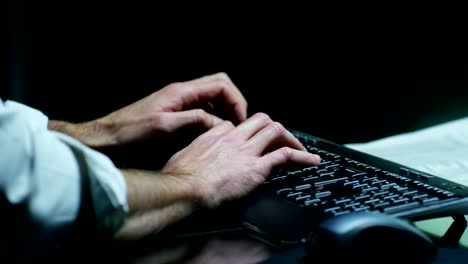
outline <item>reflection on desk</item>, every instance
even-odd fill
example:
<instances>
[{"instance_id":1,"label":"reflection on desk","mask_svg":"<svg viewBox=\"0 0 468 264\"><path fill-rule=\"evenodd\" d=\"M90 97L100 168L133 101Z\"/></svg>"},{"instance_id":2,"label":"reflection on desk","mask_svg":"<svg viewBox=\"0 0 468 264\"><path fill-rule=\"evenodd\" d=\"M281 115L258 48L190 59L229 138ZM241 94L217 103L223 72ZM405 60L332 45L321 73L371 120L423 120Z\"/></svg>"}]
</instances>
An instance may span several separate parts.
<instances>
[{"instance_id":1,"label":"reflection on desk","mask_svg":"<svg viewBox=\"0 0 468 264\"><path fill-rule=\"evenodd\" d=\"M94 263L102 261L106 263L128 263L143 264L150 263L167 264L171 263L194 264L206 264L217 263L240 264L258 263L265 264L294 263L325 263L312 256L308 256L303 247L284 249L277 247L253 238L244 229L234 228L220 232L207 232L185 236L183 235L169 238L156 235L137 241L117 243L110 245L106 243L89 248L87 244L77 247L77 252L52 260L53 263L67 263L71 262L76 263L90 262ZM444 248L442 253L434 263L465 263L468 251L458 251L454 248ZM446 223L444 232L449 227Z\"/></svg>"},{"instance_id":2,"label":"reflection on desk","mask_svg":"<svg viewBox=\"0 0 468 264\"><path fill-rule=\"evenodd\" d=\"M154 263L161 264L173 264L177 263L186 264L216 264L220 263L237 264L260 263L270 259L274 255L282 254L283 250L252 238L246 234L243 229L237 229L235 230L169 238L156 235L152 235L137 241L94 241L92 240L79 242L69 249L45 256L39 256L31 258L19 256L12 261L7 261L7 263L34 263L38 260L44 263L100 263L127 264L131 263L138 264Z\"/></svg>"},{"instance_id":3,"label":"reflection on desk","mask_svg":"<svg viewBox=\"0 0 468 264\"><path fill-rule=\"evenodd\" d=\"M148 253L148 255L138 256L131 263L143 264L150 263L191 263L195 264L236 263L242 264L249 263L259 263L269 258L271 252L265 244L245 238L236 238L238 239L215 237L209 239L190 241L176 245L169 245Z\"/></svg>"}]
</instances>

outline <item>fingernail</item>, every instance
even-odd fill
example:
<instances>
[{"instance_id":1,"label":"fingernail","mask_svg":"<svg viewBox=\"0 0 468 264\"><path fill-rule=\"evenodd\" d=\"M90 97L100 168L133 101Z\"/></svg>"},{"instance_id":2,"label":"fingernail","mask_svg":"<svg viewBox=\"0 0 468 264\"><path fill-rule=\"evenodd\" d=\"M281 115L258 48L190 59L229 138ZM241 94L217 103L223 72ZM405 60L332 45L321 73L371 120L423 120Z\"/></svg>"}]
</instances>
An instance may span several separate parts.
<instances>
[{"instance_id":1,"label":"fingernail","mask_svg":"<svg viewBox=\"0 0 468 264\"><path fill-rule=\"evenodd\" d=\"M319 164L321 160L321 157L318 155L314 154L314 157Z\"/></svg>"}]
</instances>

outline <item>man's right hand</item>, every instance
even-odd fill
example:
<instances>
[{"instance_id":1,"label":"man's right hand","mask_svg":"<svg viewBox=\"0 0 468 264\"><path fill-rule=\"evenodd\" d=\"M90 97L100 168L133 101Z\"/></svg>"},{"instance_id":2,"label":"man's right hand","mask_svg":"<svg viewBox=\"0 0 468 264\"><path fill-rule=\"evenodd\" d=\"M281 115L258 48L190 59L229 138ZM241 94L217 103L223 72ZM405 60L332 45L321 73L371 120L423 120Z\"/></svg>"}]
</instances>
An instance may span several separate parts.
<instances>
[{"instance_id":1,"label":"man's right hand","mask_svg":"<svg viewBox=\"0 0 468 264\"><path fill-rule=\"evenodd\" d=\"M319 164L320 157L307 152L302 144L287 130L279 123L272 121L266 114L257 113L236 127L229 121L223 121L197 138L185 148L173 155L160 171L122 170L127 182L128 191L127 198L130 211L130 216L116 237L122 239L137 239L147 234L157 232L169 225L187 216L201 206L205 208L214 208L226 201L239 198L247 194L264 182L274 167L287 163L294 163L312 166Z\"/></svg>"},{"instance_id":2,"label":"man's right hand","mask_svg":"<svg viewBox=\"0 0 468 264\"><path fill-rule=\"evenodd\" d=\"M203 206L210 208L216 207L224 201L239 198L245 195L264 182L266 178L274 167L290 162L313 166L319 164L321 157L307 152L303 145L286 129L280 123L272 121L266 114L258 113L236 127L230 121L224 121L200 136L187 147L175 154L163 168L162 172L172 175L177 175L182 183L186 184L200 201Z\"/></svg>"}]
</instances>

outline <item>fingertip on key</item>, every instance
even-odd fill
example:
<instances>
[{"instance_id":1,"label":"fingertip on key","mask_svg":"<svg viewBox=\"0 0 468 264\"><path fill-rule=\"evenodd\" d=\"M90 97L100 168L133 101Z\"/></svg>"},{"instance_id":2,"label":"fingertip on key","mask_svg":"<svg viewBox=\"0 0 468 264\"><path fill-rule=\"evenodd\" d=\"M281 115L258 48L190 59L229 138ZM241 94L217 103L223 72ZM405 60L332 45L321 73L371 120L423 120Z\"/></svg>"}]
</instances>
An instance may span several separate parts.
<instances>
[{"instance_id":1,"label":"fingertip on key","mask_svg":"<svg viewBox=\"0 0 468 264\"><path fill-rule=\"evenodd\" d=\"M315 159L317 164L319 164L321 161L321 157L319 155L313 154L313 155Z\"/></svg>"}]
</instances>

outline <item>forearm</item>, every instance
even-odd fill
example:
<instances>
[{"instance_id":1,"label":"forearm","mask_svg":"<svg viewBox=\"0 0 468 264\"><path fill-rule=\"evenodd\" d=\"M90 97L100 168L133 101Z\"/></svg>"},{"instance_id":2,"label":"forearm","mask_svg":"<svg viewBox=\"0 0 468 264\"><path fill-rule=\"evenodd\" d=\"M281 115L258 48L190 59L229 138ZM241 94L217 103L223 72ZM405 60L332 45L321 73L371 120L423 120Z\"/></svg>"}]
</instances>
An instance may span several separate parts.
<instances>
[{"instance_id":1,"label":"forearm","mask_svg":"<svg viewBox=\"0 0 468 264\"><path fill-rule=\"evenodd\" d=\"M192 202L177 202L161 208L150 210L144 213L131 215L127 219L122 227L118 231L115 236L115 239L122 240L135 240L151 234L158 233L168 226L186 217L195 211L197 208Z\"/></svg>"},{"instance_id":2,"label":"forearm","mask_svg":"<svg viewBox=\"0 0 468 264\"><path fill-rule=\"evenodd\" d=\"M90 147L95 148L100 148L105 147L112 146L116 144L116 140L112 132L112 127L99 119L88 122L80 123L73 123L64 121L54 120L49 120L48 125L48 129L60 132L68 135L78 140L84 144Z\"/></svg>"},{"instance_id":3,"label":"forearm","mask_svg":"<svg viewBox=\"0 0 468 264\"><path fill-rule=\"evenodd\" d=\"M129 216L126 220L123 227L116 234L116 239L136 239L152 233L157 233L169 225L189 215L198 207L195 193L188 184L181 180L181 175L171 175L150 171L121 169L127 184L127 201L129 209Z\"/></svg>"}]
</instances>

